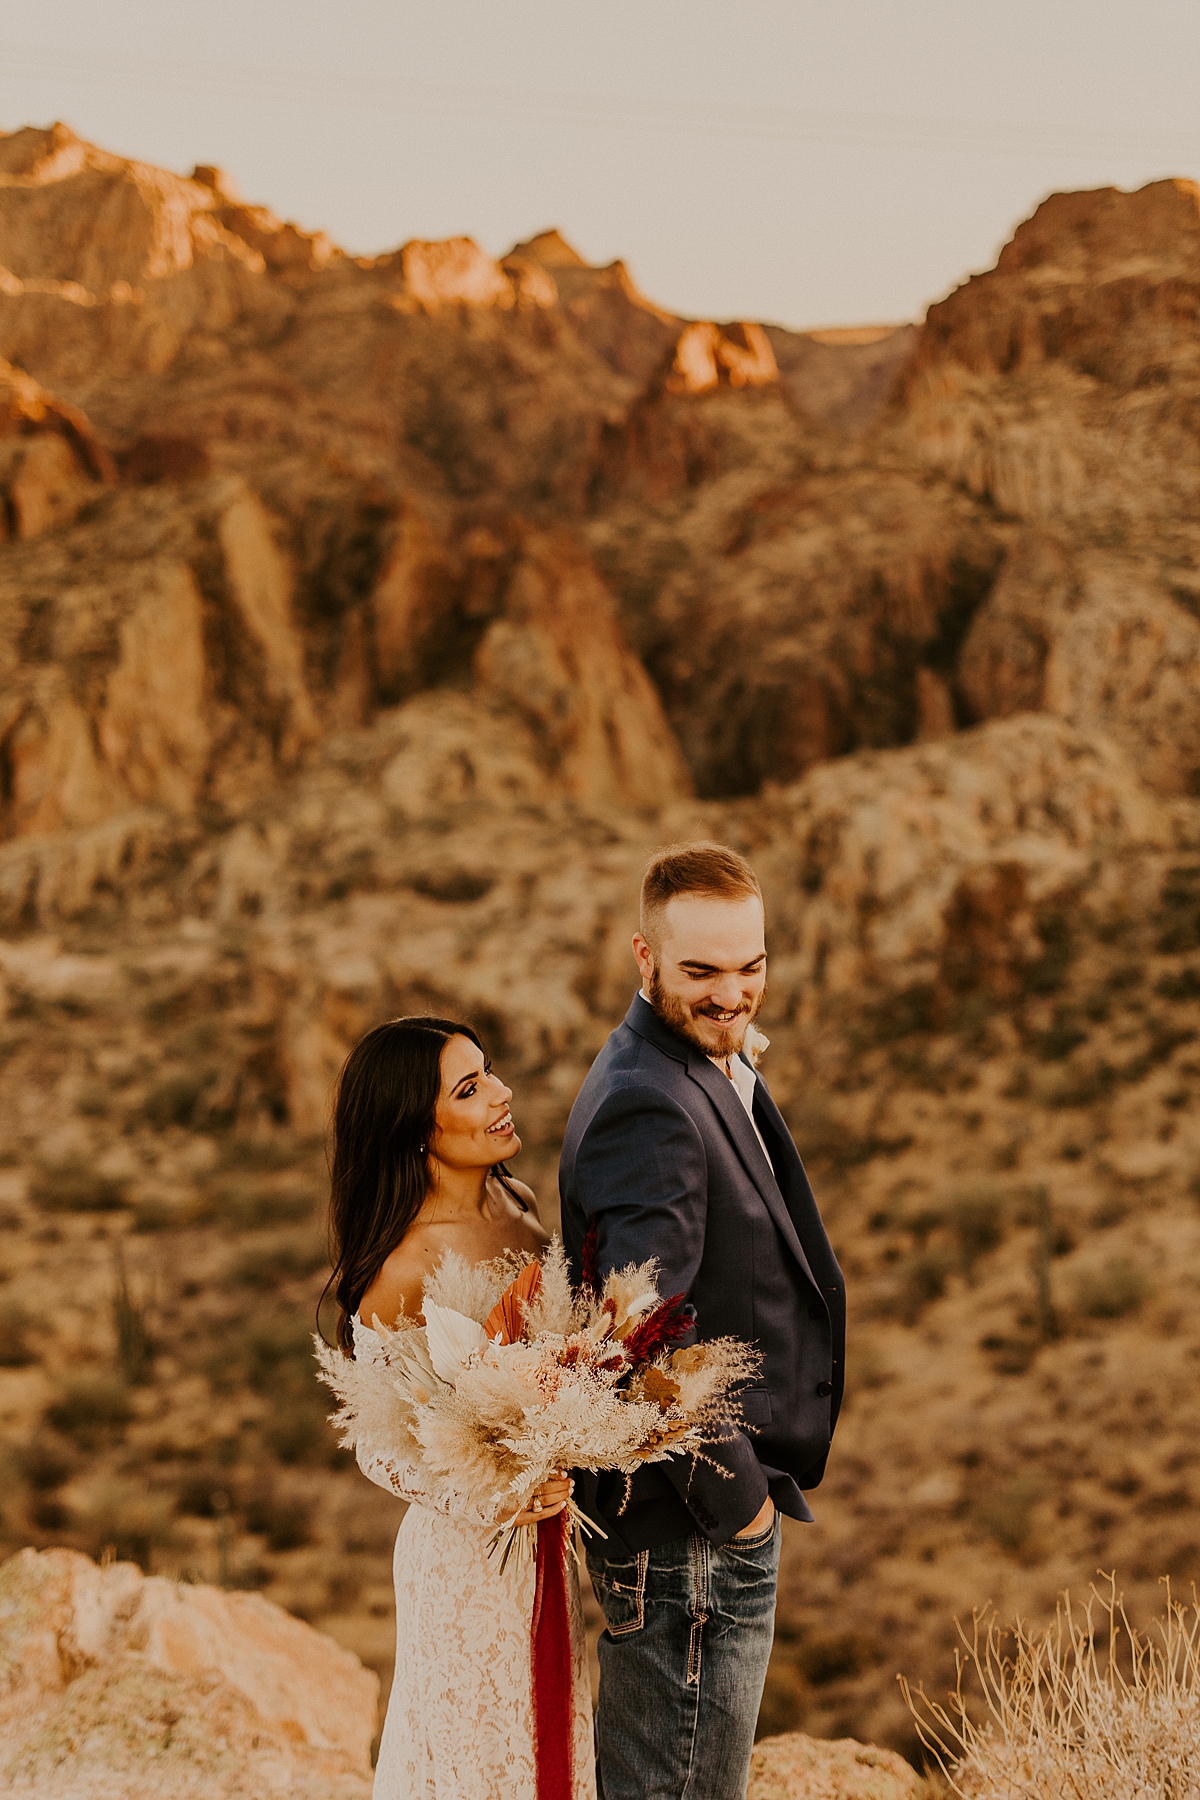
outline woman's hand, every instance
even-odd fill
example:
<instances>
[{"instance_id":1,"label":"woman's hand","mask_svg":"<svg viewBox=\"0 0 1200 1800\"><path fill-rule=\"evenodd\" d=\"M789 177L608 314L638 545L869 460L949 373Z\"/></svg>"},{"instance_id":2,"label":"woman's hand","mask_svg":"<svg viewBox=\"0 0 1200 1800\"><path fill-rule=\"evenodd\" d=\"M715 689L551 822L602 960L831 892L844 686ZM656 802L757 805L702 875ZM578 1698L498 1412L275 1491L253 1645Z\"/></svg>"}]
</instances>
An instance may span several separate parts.
<instances>
[{"instance_id":1,"label":"woman's hand","mask_svg":"<svg viewBox=\"0 0 1200 1800\"><path fill-rule=\"evenodd\" d=\"M563 1473L550 1478L533 1491L524 1507L503 1523L510 1526L533 1526L561 1512L565 1507L573 1491L573 1481Z\"/></svg>"}]
</instances>

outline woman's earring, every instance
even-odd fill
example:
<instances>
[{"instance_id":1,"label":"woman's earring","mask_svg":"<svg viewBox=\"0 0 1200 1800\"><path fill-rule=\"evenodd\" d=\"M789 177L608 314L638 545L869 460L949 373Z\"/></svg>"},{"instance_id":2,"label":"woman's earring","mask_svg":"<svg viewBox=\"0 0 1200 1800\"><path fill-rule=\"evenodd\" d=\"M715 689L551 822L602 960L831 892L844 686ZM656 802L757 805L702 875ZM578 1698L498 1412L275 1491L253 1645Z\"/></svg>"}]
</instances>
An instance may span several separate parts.
<instances>
[{"instance_id":1,"label":"woman's earring","mask_svg":"<svg viewBox=\"0 0 1200 1800\"><path fill-rule=\"evenodd\" d=\"M425 1154L427 1150L427 1146L423 1143L420 1147L420 1154Z\"/></svg>"}]
</instances>

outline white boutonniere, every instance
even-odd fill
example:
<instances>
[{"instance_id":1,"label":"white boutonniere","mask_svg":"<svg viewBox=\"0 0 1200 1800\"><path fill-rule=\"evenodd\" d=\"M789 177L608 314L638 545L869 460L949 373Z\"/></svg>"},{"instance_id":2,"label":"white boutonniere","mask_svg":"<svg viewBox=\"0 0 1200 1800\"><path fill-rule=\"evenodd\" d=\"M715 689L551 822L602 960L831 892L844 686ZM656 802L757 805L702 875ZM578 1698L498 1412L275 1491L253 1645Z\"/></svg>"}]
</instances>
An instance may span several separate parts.
<instances>
[{"instance_id":1,"label":"white boutonniere","mask_svg":"<svg viewBox=\"0 0 1200 1800\"><path fill-rule=\"evenodd\" d=\"M753 1066L757 1068L759 1062L762 1056L769 1047L770 1039L752 1023L747 1029L743 1047Z\"/></svg>"}]
</instances>

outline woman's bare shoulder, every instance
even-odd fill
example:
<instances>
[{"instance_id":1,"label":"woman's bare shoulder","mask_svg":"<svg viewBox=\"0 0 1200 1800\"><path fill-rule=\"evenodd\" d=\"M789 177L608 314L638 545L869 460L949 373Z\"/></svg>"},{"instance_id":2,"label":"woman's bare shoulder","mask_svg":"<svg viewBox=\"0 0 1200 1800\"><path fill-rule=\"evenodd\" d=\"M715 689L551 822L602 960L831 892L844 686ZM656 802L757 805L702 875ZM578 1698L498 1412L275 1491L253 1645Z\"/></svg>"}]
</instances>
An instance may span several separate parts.
<instances>
[{"instance_id":1,"label":"woman's bare shoulder","mask_svg":"<svg viewBox=\"0 0 1200 1800\"><path fill-rule=\"evenodd\" d=\"M360 1303L359 1315L364 1324L371 1325L376 1316L388 1327L394 1327L402 1314L410 1318L421 1317L425 1281L437 1266L445 1248L439 1233L418 1224L407 1233L401 1243L388 1257Z\"/></svg>"}]
</instances>

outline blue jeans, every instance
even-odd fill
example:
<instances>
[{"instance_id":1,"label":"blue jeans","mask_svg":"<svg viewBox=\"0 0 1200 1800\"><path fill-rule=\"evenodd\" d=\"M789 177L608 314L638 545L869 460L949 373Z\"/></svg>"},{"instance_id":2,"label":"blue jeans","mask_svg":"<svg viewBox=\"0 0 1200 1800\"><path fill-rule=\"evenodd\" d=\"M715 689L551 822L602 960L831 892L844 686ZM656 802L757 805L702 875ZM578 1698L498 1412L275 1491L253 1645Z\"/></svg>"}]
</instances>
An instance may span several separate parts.
<instances>
[{"instance_id":1,"label":"blue jeans","mask_svg":"<svg viewBox=\"0 0 1200 1800\"><path fill-rule=\"evenodd\" d=\"M596 1724L598 1789L602 1800L745 1800L754 1734L772 1642L780 1543L779 1515L762 1534L716 1547L697 1534L627 1557L608 1558L609 1542L590 1543L587 1552L588 1570L607 1625L599 1639L600 1691Z\"/></svg>"}]
</instances>

